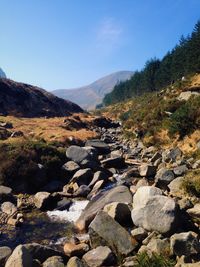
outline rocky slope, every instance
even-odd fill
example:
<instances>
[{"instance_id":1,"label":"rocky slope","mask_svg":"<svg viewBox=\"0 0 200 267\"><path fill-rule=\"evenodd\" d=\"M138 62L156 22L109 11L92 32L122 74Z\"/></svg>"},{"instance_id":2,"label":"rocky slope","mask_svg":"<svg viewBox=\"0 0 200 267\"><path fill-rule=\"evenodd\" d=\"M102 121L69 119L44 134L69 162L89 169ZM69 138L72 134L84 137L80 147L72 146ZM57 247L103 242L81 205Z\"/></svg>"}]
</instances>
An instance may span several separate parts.
<instances>
[{"instance_id":1,"label":"rocky slope","mask_svg":"<svg viewBox=\"0 0 200 267\"><path fill-rule=\"evenodd\" d=\"M6 78L6 75L4 71L0 68L0 78Z\"/></svg>"},{"instance_id":2,"label":"rocky slope","mask_svg":"<svg viewBox=\"0 0 200 267\"><path fill-rule=\"evenodd\" d=\"M196 180L200 181L199 170L200 163L185 156L178 147L168 150L158 148L154 146L147 147L138 138L131 142L124 139L121 128L116 124L107 122L106 127L95 127L94 130L99 133L100 139L90 140L81 146L75 145L69 146L66 150L65 163L62 167L64 179L47 181L44 170L40 164L36 182L37 193L31 196L25 195L14 195L11 188L3 186L0 187L1 207L0 218L3 225L12 225L19 234L11 239L3 228L0 251L2 255L0 259L3 266L10 267L15 263L19 266L40 266L44 267L51 266L87 266L91 267L110 266L134 266L179 267L200 266L200 260L199 255L200 251L199 230L200 225L199 214L200 201L198 192L189 193L186 186L188 173L196 173ZM40 211L40 216L44 216L45 211L53 221L51 227L61 225L62 219L58 218L60 213L67 214L66 218L69 224L70 214L75 211L74 203L80 198L87 199L88 203L78 218L73 220L77 230L59 241L59 246L47 239L41 241L41 244L33 243L35 231L28 233L33 242L20 245L19 232L20 227L24 230L22 234L25 235L24 221L31 214L36 215L35 210ZM88 234L76 234L78 230L85 230ZM8 245L9 241L16 245L11 249ZM40 230L38 226L38 218L35 232ZM44 229L46 239L49 233ZM54 231L54 238L58 229ZM33 219L28 223L33 224ZM56 217L59 223L56 225ZM17 238L18 244L14 243ZM44 247L44 243L49 245Z\"/></svg>"},{"instance_id":3,"label":"rocky slope","mask_svg":"<svg viewBox=\"0 0 200 267\"><path fill-rule=\"evenodd\" d=\"M40 88L30 85L13 81L8 79L0 79L0 113L4 115L11 115L21 117L42 117L46 116L48 117L63 116L67 116L72 113L79 112L84 112L79 106L75 104L70 101L61 99L46 91Z\"/></svg>"},{"instance_id":4,"label":"rocky slope","mask_svg":"<svg viewBox=\"0 0 200 267\"><path fill-rule=\"evenodd\" d=\"M87 86L82 87L73 89L66 89L54 90L53 93L59 97L66 99L68 99L80 105L82 108L90 110L95 108L97 104L101 103L103 98L107 93L111 92L115 85L120 81L124 81L128 79L132 76L134 72L130 71L119 71L104 77L98 80Z\"/></svg>"}]
</instances>

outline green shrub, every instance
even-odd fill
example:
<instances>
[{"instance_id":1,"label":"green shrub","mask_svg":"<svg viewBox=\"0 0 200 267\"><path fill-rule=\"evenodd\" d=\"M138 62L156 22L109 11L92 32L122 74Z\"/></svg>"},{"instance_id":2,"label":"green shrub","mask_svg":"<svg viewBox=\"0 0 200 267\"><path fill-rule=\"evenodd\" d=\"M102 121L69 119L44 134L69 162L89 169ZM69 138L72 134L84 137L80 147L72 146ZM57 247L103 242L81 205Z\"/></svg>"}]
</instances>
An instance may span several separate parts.
<instances>
[{"instance_id":1,"label":"green shrub","mask_svg":"<svg viewBox=\"0 0 200 267\"><path fill-rule=\"evenodd\" d=\"M141 253L137 255L137 259L136 260L137 264L133 266L138 267L173 267L175 266L175 262L172 260L168 258L161 255L154 254L150 257L147 253Z\"/></svg>"}]
</instances>

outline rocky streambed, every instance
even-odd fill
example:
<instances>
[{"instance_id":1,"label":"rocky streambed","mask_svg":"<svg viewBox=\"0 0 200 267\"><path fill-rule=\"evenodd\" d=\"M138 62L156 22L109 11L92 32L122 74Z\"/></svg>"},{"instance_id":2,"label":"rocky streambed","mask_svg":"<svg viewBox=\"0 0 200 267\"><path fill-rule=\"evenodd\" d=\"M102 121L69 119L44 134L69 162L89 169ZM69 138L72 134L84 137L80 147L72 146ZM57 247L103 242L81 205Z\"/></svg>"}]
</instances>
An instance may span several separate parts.
<instances>
[{"instance_id":1,"label":"rocky streambed","mask_svg":"<svg viewBox=\"0 0 200 267\"><path fill-rule=\"evenodd\" d=\"M131 142L124 139L120 125L112 122L109 126L95 128L101 138L97 140L88 140L83 146L71 145L66 150L66 162L62 167L66 180L60 191L56 180L46 187L46 191L42 190L34 195L15 195L10 187L0 186L0 199L1 203L0 222L0 266L22 266L26 267L37 266L80 266L139 266L138 255L144 254L151 258L154 254L166 257L169 261L166 266L200 266L199 220L200 216L200 203L198 198L186 195L182 188L183 176L191 169L198 168L198 163L186 158L180 149L176 147L170 150L158 150L155 146L147 147L138 139Z\"/></svg>"}]
</instances>

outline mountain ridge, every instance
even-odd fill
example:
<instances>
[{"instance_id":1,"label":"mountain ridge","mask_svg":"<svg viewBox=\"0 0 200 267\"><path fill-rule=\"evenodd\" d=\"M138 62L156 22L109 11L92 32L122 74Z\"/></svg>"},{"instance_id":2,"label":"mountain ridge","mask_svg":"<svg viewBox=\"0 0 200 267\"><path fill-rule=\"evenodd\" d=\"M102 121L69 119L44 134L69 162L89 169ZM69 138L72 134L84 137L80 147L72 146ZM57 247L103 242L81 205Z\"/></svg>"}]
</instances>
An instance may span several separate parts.
<instances>
[{"instance_id":1,"label":"mountain ridge","mask_svg":"<svg viewBox=\"0 0 200 267\"><path fill-rule=\"evenodd\" d=\"M76 88L70 89L61 89L53 90L52 93L59 97L66 99L68 99L79 104L82 108L87 109L93 109L97 106L96 105L101 103L104 96L109 92L111 92L115 85L121 81L129 80L134 73L133 71L118 71L103 77L95 81L88 85Z\"/></svg>"},{"instance_id":2,"label":"mountain ridge","mask_svg":"<svg viewBox=\"0 0 200 267\"><path fill-rule=\"evenodd\" d=\"M83 112L83 110L76 104L70 101L65 100L57 97L43 89L35 86L23 83L16 82L12 80L4 78L0 78L0 113L4 115L11 115L19 117L58 117L71 115L73 113Z\"/></svg>"}]
</instances>

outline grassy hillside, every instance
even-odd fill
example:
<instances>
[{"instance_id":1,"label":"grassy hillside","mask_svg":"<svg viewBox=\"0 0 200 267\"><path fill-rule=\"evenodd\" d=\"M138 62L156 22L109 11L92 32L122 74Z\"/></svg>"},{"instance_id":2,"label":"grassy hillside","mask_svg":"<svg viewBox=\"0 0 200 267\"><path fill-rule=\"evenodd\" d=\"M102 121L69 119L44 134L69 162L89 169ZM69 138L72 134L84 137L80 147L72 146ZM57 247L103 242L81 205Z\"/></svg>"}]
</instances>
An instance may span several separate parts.
<instances>
[{"instance_id":1,"label":"grassy hillside","mask_svg":"<svg viewBox=\"0 0 200 267\"><path fill-rule=\"evenodd\" d=\"M183 81L179 81L159 92L155 92L147 93L141 96L135 97L134 99L122 102L105 108L102 112L107 115L120 120L123 122L124 132L127 138L133 138L137 135L143 139L148 144L167 146L178 142L185 151L194 151L196 147L196 143L200 140L200 75L195 75L187 78ZM188 95L192 95L187 100L181 99Z\"/></svg>"}]
</instances>

